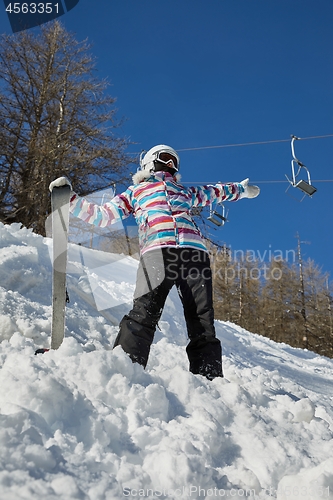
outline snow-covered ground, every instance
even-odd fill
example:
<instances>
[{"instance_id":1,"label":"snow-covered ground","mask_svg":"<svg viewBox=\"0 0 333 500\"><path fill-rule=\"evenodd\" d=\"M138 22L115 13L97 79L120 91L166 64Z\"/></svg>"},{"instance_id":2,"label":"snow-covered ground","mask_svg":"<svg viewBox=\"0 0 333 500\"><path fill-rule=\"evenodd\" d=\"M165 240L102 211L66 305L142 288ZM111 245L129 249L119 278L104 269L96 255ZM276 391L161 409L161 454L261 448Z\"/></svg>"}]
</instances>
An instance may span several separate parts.
<instances>
[{"instance_id":1,"label":"snow-covered ground","mask_svg":"<svg viewBox=\"0 0 333 500\"><path fill-rule=\"evenodd\" d=\"M211 381L188 372L185 348L187 342L181 304L174 289L168 299L146 369L132 363L119 347L111 351L119 320L129 308L134 287L137 261L129 257L111 255L70 245L68 288L70 300L67 310L66 338L59 350L35 356L35 348L49 346L51 309L51 262L49 254L50 241L16 225L0 225L0 500L72 499L113 500L125 498L176 499L247 498L289 500L302 499L306 500L333 499L333 360L252 334L233 324L216 321L217 333L222 342L225 378Z\"/></svg>"}]
</instances>

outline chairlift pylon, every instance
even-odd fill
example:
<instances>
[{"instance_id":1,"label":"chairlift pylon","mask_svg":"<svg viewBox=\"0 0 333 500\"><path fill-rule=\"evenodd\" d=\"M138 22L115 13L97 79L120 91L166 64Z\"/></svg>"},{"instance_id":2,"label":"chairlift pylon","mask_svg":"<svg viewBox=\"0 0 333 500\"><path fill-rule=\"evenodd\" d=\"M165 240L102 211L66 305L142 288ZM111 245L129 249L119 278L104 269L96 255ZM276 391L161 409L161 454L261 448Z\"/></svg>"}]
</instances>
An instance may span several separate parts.
<instances>
[{"instance_id":1,"label":"chairlift pylon","mask_svg":"<svg viewBox=\"0 0 333 500\"><path fill-rule=\"evenodd\" d=\"M290 180L286 174L286 177L290 184L285 192L287 192L290 186L299 188L304 194L303 198L299 201L303 201L304 197L307 195L311 197L317 190L312 184L309 169L296 157L294 148L294 144L295 140L300 140L300 138L293 135L291 137L291 145L292 155L293 159L291 160L292 176L292 180ZM297 180L297 178L301 172L301 168L305 170L307 174L307 180L301 179ZM298 168L297 172L294 171Z\"/></svg>"},{"instance_id":2,"label":"chairlift pylon","mask_svg":"<svg viewBox=\"0 0 333 500\"><path fill-rule=\"evenodd\" d=\"M216 205L221 207L220 211L217 210L217 208L213 209L213 204L210 205L210 213L208 217L207 216L207 220L213 223L217 226L223 226L227 221L228 223L227 215L225 207L223 203L219 203Z\"/></svg>"}]
</instances>

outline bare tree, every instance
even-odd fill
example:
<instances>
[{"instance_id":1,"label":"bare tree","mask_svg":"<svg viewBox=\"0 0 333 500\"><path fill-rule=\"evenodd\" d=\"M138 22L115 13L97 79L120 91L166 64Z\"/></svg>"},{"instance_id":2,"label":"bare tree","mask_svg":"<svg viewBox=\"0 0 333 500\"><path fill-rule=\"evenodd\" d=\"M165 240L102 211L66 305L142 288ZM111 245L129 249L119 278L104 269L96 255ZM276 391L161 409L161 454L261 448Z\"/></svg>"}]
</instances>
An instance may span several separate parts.
<instances>
[{"instance_id":1,"label":"bare tree","mask_svg":"<svg viewBox=\"0 0 333 500\"><path fill-rule=\"evenodd\" d=\"M231 321L233 308L232 305L232 292L235 275L232 260L230 256L230 250L226 247L221 247L214 245L209 241L206 242L209 249L213 280L213 288L214 310L217 319Z\"/></svg>"},{"instance_id":2,"label":"bare tree","mask_svg":"<svg viewBox=\"0 0 333 500\"><path fill-rule=\"evenodd\" d=\"M96 77L94 60L90 53L91 48L86 41L79 42L57 21L41 28L39 35L29 32L8 36L4 34L0 40L0 138L2 147L0 153L0 219L5 222L20 222L27 227L31 227L38 233L44 234L44 221L50 210L48 187L50 181L61 175L69 177L78 192L85 194L102 188L126 176L129 159L125 154L126 139L116 137L115 130L119 125L115 117L114 99L106 93L107 82Z\"/></svg>"},{"instance_id":3,"label":"bare tree","mask_svg":"<svg viewBox=\"0 0 333 500\"><path fill-rule=\"evenodd\" d=\"M268 271L266 275L268 279L264 282L261 294L262 310L262 324L259 332L275 341L287 343L294 346L298 346L300 341L298 332L302 330L303 323L300 323L299 305L298 282L298 275L295 268L283 260L272 260L269 265Z\"/></svg>"},{"instance_id":4,"label":"bare tree","mask_svg":"<svg viewBox=\"0 0 333 500\"><path fill-rule=\"evenodd\" d=\"M327 274L323 274L316 264L311 260L303 261L298 242L298 261L292 263L282 260L271 260L269 264L258 260L249 252L242 253L241 257L237 258L226 248L211 245L210 249L214 283L214 307L216 318L233 322L251 331L268 337L278 342L283 342L295 347L306 348L322 355L333 357L333 329L332 308L333 304L332 287Z\"/></svg>"},{"instance_id":5,"label":"bare tree","mask_svg":"<svg viewBox=\"0 0 333 500\"><path fill-rule=\"evenodd\" d=\"M333 352L332 323L331 311L332 297L329 293L328 276L322 273L318 266L310 259L304 265L305 297L308 339L308 348L321 354L332 356Z\"/></svg>"}]
</instances>

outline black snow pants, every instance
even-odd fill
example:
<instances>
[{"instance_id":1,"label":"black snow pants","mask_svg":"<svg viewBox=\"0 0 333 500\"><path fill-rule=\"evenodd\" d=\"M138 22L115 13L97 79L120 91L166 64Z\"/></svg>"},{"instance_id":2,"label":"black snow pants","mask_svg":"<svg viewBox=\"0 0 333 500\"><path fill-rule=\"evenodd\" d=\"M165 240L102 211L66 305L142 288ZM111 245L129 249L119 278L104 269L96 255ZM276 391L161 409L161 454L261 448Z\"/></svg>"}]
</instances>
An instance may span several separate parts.
<instances>
[{"instance_id":1,"label":"black snow pants","mask_svg":"<svg viewBox=\"0 0 333 500\"><path fill-rule=\"evenodd\" d=\"M156 327L161 316L166 299L173 285L176 285L183 306L189 340L186 350L189 362L189 369L192 373L204 375L209 379L222 376L222 351L220 342L215 335L212 293L212 277L209 256L205 251L189 248L164 248L146 252L141 258L138 270L133 306L132 310L121 320L119 333L115 341L114 347L120 345L133 361L146 366Z\"/></svg>"}]
</instances>

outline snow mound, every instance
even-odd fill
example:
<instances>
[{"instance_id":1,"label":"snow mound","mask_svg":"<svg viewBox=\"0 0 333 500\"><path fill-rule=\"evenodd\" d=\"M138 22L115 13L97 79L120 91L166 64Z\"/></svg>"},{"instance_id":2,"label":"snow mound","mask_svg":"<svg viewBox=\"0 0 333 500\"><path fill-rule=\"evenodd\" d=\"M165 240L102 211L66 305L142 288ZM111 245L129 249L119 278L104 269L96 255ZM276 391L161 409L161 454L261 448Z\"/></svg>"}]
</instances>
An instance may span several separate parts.
<instances>
[{"instance_id":1,"label":"snow mound","mask_svg":"<svg viewBox=\"0 0 333 500\"><path fill-rule=\"evenodd\" d=\"M73 499L110 500L126 498L176 499L247 498L283 500L333 498L333 409L333 361L313 353L288 346L248 332L234 324L216 321L217 334L222 341L225 378L212 381L189 373L185 350L187 342L181 304L174 289L169 296L152 349L147 369L132 363L120 347L112 350L118 323L131 304L137 261L126 256L116 256L71 245L68 270L68 287L71 300L67 310L66 337L59 350L35 356L35 348L49 344L51 312L51 265L48 240L16 225L0 225L0 499Z\"/></svg>"}]
</instances>

